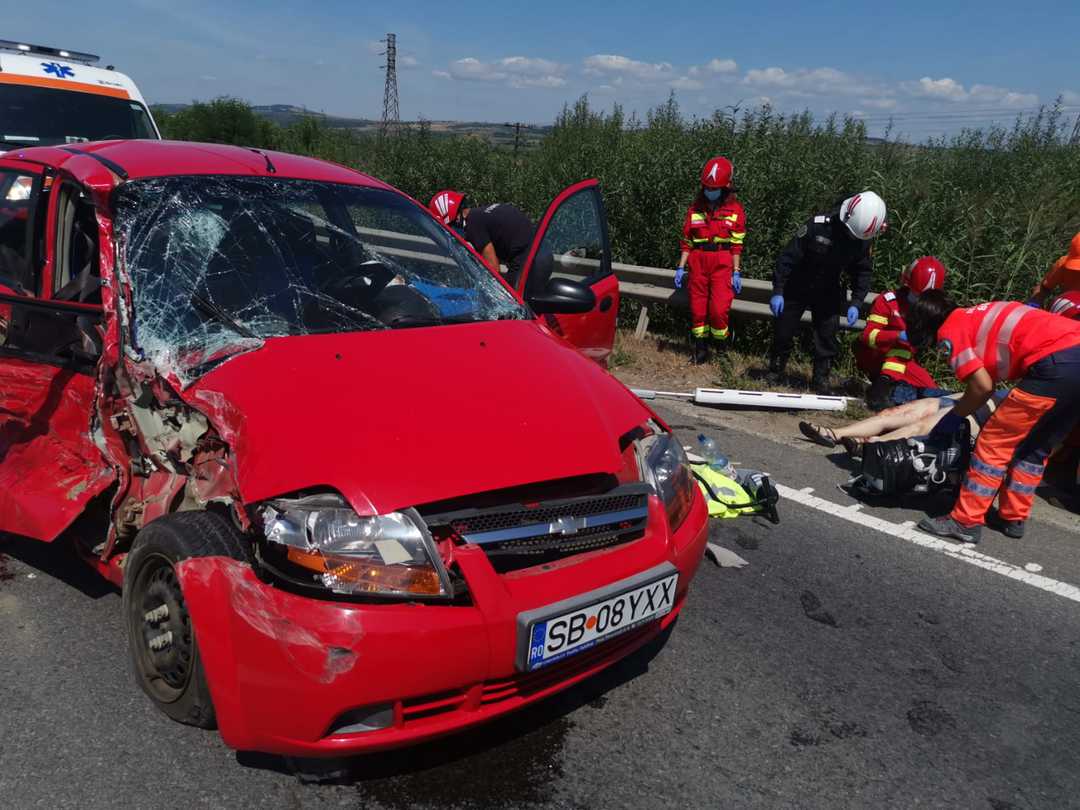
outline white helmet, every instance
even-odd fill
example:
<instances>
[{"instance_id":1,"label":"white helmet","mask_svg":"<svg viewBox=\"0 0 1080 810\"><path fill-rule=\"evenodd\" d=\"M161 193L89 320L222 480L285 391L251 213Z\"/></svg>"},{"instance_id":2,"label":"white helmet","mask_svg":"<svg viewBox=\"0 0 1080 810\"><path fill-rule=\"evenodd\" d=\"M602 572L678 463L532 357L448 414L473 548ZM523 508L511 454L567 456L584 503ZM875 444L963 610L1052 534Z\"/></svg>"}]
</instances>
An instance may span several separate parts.
<instances>
[{"instance_id":1,"label":"white helmet","mask_svg":"<svg viewBox=\"0 0 1080 810\"><path fill-rule=\"evenodd\" d=\"M879 235L885 228L887 211L885 202L875 193L871 191L865 191L844 200L840 208L840 218L855 238L862 240L869 240Z\"/></svg>"}]
</instances>

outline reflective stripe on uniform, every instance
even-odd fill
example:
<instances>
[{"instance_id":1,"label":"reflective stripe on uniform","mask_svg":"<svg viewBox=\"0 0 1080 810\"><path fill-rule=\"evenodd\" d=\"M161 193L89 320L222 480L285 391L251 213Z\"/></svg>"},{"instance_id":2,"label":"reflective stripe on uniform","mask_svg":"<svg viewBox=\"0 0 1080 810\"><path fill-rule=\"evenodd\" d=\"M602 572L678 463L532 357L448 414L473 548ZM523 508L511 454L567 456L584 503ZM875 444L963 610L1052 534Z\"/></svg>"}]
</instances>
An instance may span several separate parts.
<instances>
[{"instance_id":1,"label":"reflective stripe on uniform","mask_svg":"<svg viewBox=\"0 0 1080 810\"><path fill-rule=\"evenodd\" d=\"M951 367L954 373L961 367L972 360L978 358L974 350L969 348L964 350L950 360Z\"/></svg>"},{"instance_id":2,"label":"reflective stripe on uniform","mask_svg":"<svg viewBox=\"0 0 1080 810\"><path fill-rule=\"evenodd\" d=\"M886 356L888 357L909 360L913 357L911 350L900 348L894 348L889 350Z\"/></svg>"},{"instance_id":3,"label":"reflective stripe on uniform","mask_svg":"<svg viewBox=\"0 0 1080 810\"><path fill-rule=\"evenodd\" d=\"M872 348L876 348L876 344L877 338L881 331L880 329L873 329L869 332L868 339L868 345Z\"/></svg>"},{"instance_id":4,"label":"reflective stripe on uniform","mask_svg":"<svg viewBox=\"0 0 1080 810\"><path fill-rule=\"evenodd\" d=\"M692 213L690 219L691 223L702 223L706 221L705 215L698 213Z\"/></svg>"},{"instance_id":5,"label":"reflective stripe on uniform","mask_svg":"<svg viewBox=\"0 0 1080 810\"><path fill-rule=\"evenodd\" d=\"M965 477L963 483L963 487L976 495L983 497L993 497L997 492L996 488L989 487L970 479L970 477Z\"/></svg>"},{"instance_id":6,"label":"reflective stripe on uniform","mask_svg":"<svg viewBox=\"0 0 1080 810\"><path fill-rule=\"evenodd\" d=\"M708 327L703 325L704 326L696 326L691 328L691 335L695 337L702 337L706 335L708 331Z\"/></svg>"},{"instance_id":7,"label":"reflective stripe on uniform","mask_svg":"<svg viewBox=\"0 0 1080 810\"><path fill-rule=\"evenodd\" d=\"M1025 305L1020 304L1007 315L997 337L997 362L998 380L1008 379L1008 374L1011 363L1011 355L1009 347L1009 341L1014 330L1019 321L1032 310Z\"/></svg>"},{"instance_id":8,"label":"reflective stripe on uniform","mask_svg":"<svg viewBox=\"0 0 1080 810\"><path fill-rule=\"evenodd\" d=\"M872 314L867 317L868 321L881 324L887 326L889 323L889 319L883 316Z\"/></svg>"},{"instance_id":9,"label":"reflective stripe on uniform","mask_svg":"<svg viewBox=\"0 0 1080 810\"><path fill-rule=\"evenodd\" d=\"M731 240L732 244L743 244L745 237L745 232L731 232Z\"/></svg>"},{"instance_id":10,"label":"reflective stripe on uniform","mask_svg":"<svg viewBox=\"0 0 1080 810\"><path fill-rule=\"evenodd\" d=\"M1014 468L1024 473L1031 475L1036 475L1041 476L1044 471L1044 465L1034 463L1022 460L1014 462Z\"/></svg>"},{"instance_id":11,"label":"reflective stripe on uniform","mask_svg":"<svg viewBox=\"0 0 1080 810\"><path fill-rule=\"evenodd\" d=\"M970 461L970 465L972 469L986 476L999 479L1003 478L1006 472L1005 468L996 467L985 462L973 455Z\"/></svg>"},{"instance_id":12,"label":"reflective stripe on uniform","mask_svg":"<svg viewBox=\"0 0 1080 810\"><path fill-rule=\"evenodd\" d=\"M718 329L716 328L711 329L713 339L723 340L727 339L730 330L726 327Z\"/></svg>"},{"instance_id":13,"label":"reflective stripe on uniform","mask_svg":"<svg viewBox=\"0 0 1080 810\"><path fill-rule=\"evenodd\" d=\"M1023 495L1034 495L1038 486L1019 483L1014 480L1010 480L1006 486L1007 489Z\"/></svg>"},{"instance_id":14,"label":"reflective stripe on uniform","mask_svg":"<svg viewBox=\"0 0 1080 810\"><path fill-rule=\"evenodd\" d=\"M906 364L902 363L888 361L883 363L882 370L893 371L901 374L906 372Z\"/></svg>"}]
</instances>

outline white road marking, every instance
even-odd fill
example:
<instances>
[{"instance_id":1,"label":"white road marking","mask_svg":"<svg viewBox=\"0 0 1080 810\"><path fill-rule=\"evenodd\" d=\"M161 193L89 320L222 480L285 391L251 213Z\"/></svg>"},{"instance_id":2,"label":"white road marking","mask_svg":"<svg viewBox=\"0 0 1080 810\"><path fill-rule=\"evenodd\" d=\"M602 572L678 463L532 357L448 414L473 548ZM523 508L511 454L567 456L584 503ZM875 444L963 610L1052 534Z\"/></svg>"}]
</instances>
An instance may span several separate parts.
<instances>
[{"instance_id":1,"label":"white road marking","mask_svg":"<svg viewBox=\"0 0 1080 810\"><path fill-rule=\"evenodd\" d=\"M1023 568L979 552L970 546L951 543L944 540L921 532L909 521L902 524L896 524L812 495L812 488L797 490L777 483L776 488L781 496L806 506L839 518L941 553L952 558L1024 583L1075 602L1080 602L1080 588L1073 585L1040 575L1041 566L1031 563Z\"/></svg>"}]
</instances>

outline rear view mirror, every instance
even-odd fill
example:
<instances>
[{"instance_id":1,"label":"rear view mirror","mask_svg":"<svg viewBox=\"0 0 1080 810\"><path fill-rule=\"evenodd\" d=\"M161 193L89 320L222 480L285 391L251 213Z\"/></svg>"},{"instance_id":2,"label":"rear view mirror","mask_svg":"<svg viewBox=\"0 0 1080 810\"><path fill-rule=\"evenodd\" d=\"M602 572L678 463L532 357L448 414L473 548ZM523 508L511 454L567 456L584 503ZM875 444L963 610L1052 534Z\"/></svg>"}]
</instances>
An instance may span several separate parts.
<instances>
[{"instance_id":1,"label":"rear view mirror","mask_svg":"<svg viewBox=\"0 0 1080 810\"><path fill-rule=\"evenodd\" d=\"M558 277L549 279L543 291L528 297L527 302L537 314L578 314L591 311L596 305L596 297L591 288L580 282Z\"/></svg>"}]
</instances>

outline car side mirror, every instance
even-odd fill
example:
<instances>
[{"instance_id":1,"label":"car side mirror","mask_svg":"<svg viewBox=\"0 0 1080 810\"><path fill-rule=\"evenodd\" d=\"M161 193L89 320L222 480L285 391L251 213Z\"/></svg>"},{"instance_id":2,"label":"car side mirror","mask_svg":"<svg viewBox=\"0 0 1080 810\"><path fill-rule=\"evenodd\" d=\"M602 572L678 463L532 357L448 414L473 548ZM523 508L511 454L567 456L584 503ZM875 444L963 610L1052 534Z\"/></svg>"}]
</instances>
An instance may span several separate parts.
<instances>
[{"instance_id":1,"label":"car side mirror","mask_svg":"<svg viewBox=\"0 0 1080 810\"><path fill-rule=\"evenodd\" d=\"M549 279L543 291L539 293L528 296L527 302L537 314L549 313L556 314L578 314L590 311L596 306L596 295L590 287L581 282L558 277Z\"/></svg>"}]
</instances>

